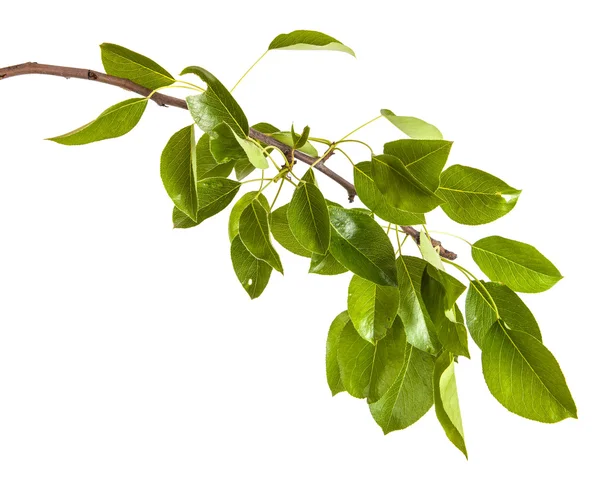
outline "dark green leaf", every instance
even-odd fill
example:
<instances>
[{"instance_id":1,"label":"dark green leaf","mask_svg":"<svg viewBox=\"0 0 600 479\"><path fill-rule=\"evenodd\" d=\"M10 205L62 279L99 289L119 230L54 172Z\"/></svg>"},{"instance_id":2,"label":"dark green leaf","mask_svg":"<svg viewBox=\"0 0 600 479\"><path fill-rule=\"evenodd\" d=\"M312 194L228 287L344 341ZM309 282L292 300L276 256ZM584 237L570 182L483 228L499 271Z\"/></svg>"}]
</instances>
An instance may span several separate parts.
<instances>
[{"instance_id":1,"label":"dark green leaf","mask_svg":"<svg viewBox=\"0 0 600 479\"><path fill-rule=\"evenodd\" d=\"M252 192L245 193L234 205L230 213L228 225L228 233L230 241L232 241L234 237L238 235L239 231L239 223L241 215L245 208L255 199L257 199L266 211L270 211L269 203L265 196L257 191L250 191Z\"/></svg>"},{"instance_id":2,"label":"dark green leaf","mask_svg":"<svg viewBox=\"0 0 600 479\"><path fill-rule=\"evenodd\" d=\"M301 182L296 188L291 201L287 212L290 230L299 243L306 249L312 252L321 254L325 254L329 248L330 236L329 214L327 204L322 194L317 186L308 182Z\"/></svg>"},{"instance_id":3,"label":"dark green leaf","mask_svg":"<svg viewBox=\"0 0 600 479\"><path fill-rule=\"evenodd\" d=\"M348 269L339 263L329 251L324 255L313 253L311 257L311 261L309 269L309 273L324 275L336 275L344 273L348 271Z\"/></svg>"},{"instance_id":4,"label":"dark green leaf","mask_svg":"<svg viewBox=\"0 0 600 479\"><path fill-rule=\"evenodd\" d=\"M444 351L436 360L434 372L434 395L436 415L446 434L449 440L468 458L465 442L457 390L456 381L454 370L454 363L452 354Z\"/></svg>"},{"instance_id":5,"label":"dark green leaf","mask_svg":"<svg viewBox=\"0 0 600 479\"><path fill-rule=\"evenodd\" d=\"M464 325L462 316L455 303L465 287L451 276L428 265L425 269L421 282L421 296L434 326L436 336L443 347L454 354L469 357L467 331ZM449 282L439 282L433 275L438 273L443 274L460 284L462 288L458 294L450 288L446 291L445 284L454 284ZM436 276L442 280L446 277Z\"/></svg>"},{"instance_id":6,"label":"dark green leaf","mask_svg":"<svg viewBox=\"0 0 600 479\"><path fill-rule=\"evenodd\" d=\"M271 231L276 241L289 251L300 256L311 257L312 253L302 246L294 236L289 226L287 214L289 204L286 204L272 212L270 219L271 221Z\"/></svg>"},{"instance_id":7,"label":"dark green leaf","mask_svg":"<svg viewBox=\"0 0 600 479\"><path fill-rule=\"evenodd\" d=\"M482 349L485 336L491 327L497 320L495 305L501 318L509 328L525 332L533 336L541 342L542 338L540 330L534 316L517 294L505 285L492 282L471 282L466 299L466 319L470 334L478 346Z\"/></svg>"},{"instance_id":8,"label":"dark green leaf","mask_svg":"<svg viewBox=\"0 0 600 479\"><path fill-rule=\"evenodd\" d=\"M207 84L207 88L206 92L199 95L189 96L186 99L189 110L199 128L214 137L216 128L220 123L225 123L239 136L245 138L248 136L249 128L247 118L239 105L225 86L213 75L203 68L195 66L191 66L184 69L181 74L193 73L197 75Z\"/></svg>"},{"instance_id":9,"label":"dark green leaf","mask_svg":"<svg viewBox=\"0 0 600 479\"><path fill-rule=\"evenodd\" d=\"M100 44L102 61L106 72L110 75L128 79L151 90L170 85L176 81L172 75L154 61L140 54L123 47L109 43Z\"/></svg>"},{"instance_id":10,"label":"dark green leaf","mask_svg":"<svg viewBox=\"0 0 600 479\"><path fill-rule=\"evenodd\" d=\"M195 222L197 218L198 204L196 174L196 144L193 124L180 130L171 137L161 154L160 173L165 188L178 210L183 212Z\"/></svg>"},{"instance_id":11,"label":"dark green leaf","mask_svg":"<svg viewBox=\"0 0 600 479\"><path fill-rule=\"evenodd\" d=\"M488 223L496 220L510 212L517 203L521 190L514 189L498 178L488 173L477 169L459 165L453 165L442 173L440 186L436 194L446 202L441 207L451 219L461 224L476 225Z\"/></svg>"},{"instance_id":12,"label":"dark green leaf","mask_svg":"<svg viewBox=\"0 0 600 479\"><path fill-rule=\"evenodd\" d=\"M397 320L384 338L374 344L369 343L361 338L350 321L346 324L339 338L337 356L343 385L351 396L361 398L367 398L370 403L375 402L380 399L393 384L404 366L405 352L407 345L401 322Z\"/></svg>"},{"instance_id":13,"label":"dark green leaf","mask_svg":"<svg viewBox=\"0 0 600 479\"><path fill-rule=\"evenodd\" d=\"M132 98L124 101L112 106L103 112L93 121L71 132L52 138L47 139L65 145L80 145L103 140L119 137L131 131L137 124L141 118L145 110L147 103L147 99L143 98Z\"/></svg>"},{"instance_id":14,"label":"dark green leaf","mask_svg":"<svg viewBox=\"0 0 600 479\"><path fill-rule=\"evenodd\" d=\"M489 279L505 284L515 291L529 293L536 293L548 290L563 277L556 267L534 247L525 243L496 236L492 236L481 239L472 245L472 257L480 268Z\"/></svg>"},{"instance_id":15,"label":"dark green leaf","mask_svg":"<svg viewBox=\"0 0 600 479\"><path fill-rule=\"evenodd\" d=\"M344 328L349 321L349 317L346 311L344 311L337 316L332 322L328 333L326 345L326 372L328 384L333 396L346 390L342 382L341 377L340 369L338 361L338 347L340 336Z\"/></svg>"},{"instance_id":16,"label":"dark green leaf","mask_svg":"<svg viewBox=\"0 0 600 479\"><path fill-rule=\"evenodd\" d=\"M429 410L433 404L433 387L434 357L408 344L405 347L403 367L400 373L391 387L377 402L370 404L370 412L385 434L395 430L403 429L413 424Z\"/></svg>"},{"instance_id":17,"label":"dark green leaf","mask_svg":"<svg viewBox=\"0 0 600 479\"><path fill-rule=\"evenodd\" d=\"M498 401L511 412L530 419L547 423L554 423L569 417L577 418L576 407L558 363L552 354L535 337L523 332L509 329L500 322L495 322L486 335L483 346L482 361L484 377L491 392Z\"/></svg>"},{"instance_id":18,"label":"dark green leaf","mask_svg":"<svg viewBox=\"0 0 600 479\"><path fill-rule=\"evenodd\" d=\"M421 283L424 271L428 263L417 257L401 255L397 260L398 276L398 286L400 293L398 313L404 324L408 343L431 354L437 353L439 347L439 343L436 337L433 324L421 295Z\"/></svg>"},{"instance_id":19,"label":"dark green leaf","mask_svg":"<svg viewBox=\"0 0 600 479\"><path fill-rule=\"evenodd\" d=\"M355 56L354 51L331 36L316 31L306 30L297 30L287 34L280 34L273 40L269 46L269 50L281 49L304 50L325 50L340 51Z\"/></svg>"},{"instance_id":20,"label":"dark green leaf","mask_svg":"<svg viewBox=\"0 0 600 479\"><path fill-rule=\"evenodd\" d=\"M255 167L247 159L243 159L235 162L234 166L237 180L240 181L245 178L255 170Z\"/></svg>"},{"instance_id":21,"label":"dark green leaf","mask_svg":"<svg viewBox=\"0 0 600 479\"><path fill-rule=\"evenodd\" d=\"M283 274L283 268L278 254L271 243L267 210L261 204L259 200L253 200L243 211L240 217L239 224L239 236L248 250L256 257L266 262L279 272Z\"/></svg>"},{"instance_id":22,"label":"dark green leaf","mask_svg":"<svg viewBox=\"0 0 600 479\"><path fill-rule=\"evenodd\" d=\"M373 156L372 160L372 174L374 182L389 204L399 209L415 213L425 213L432 210L442 203L442 200L439 198L423 184L414 177L402 162L394 156L387 154L381 155Z\"/></svg>"},{"instance_id":23,"label":"dark green leaf","mask_svg":"<svg viewBox=\"0 0 600 479\"><path fill-rule=\"evenodd\" d=\"M239 237L235 236L231 243L231 257L234 270L238 279L252 300L259 297L267 285L273 268L265 262L253 256L247 249Z\"/></svg>"},{"instance_id":24,"label":"dark green leaf","mask_svg":"<svg viewBox=\"0 0 600 479\"><path fill-rule=\"evenodd\" d=\"M412 213L398 209L388 203L384 196L374 183L371 172L372 166L372 162L362 162L355 165L354 170L354 182L358 196L365 205L377 216L386 221L399 225L408 225L425 224L425 218L423 214Z\"/></svg>"},{"instance_id":25,"label":"dark green leaf","mask_svg":"<svg viewBox=\"0 0 600 479\"><path fill-rule=\"evenodd\" d=\"M213 177L228 177L234 166L234 162L218 163L210 151L210 136L205 132L198 141L196 148L196 168L197 180Z\"/></svg>"},{"instance_id":26,"label":"dark green leaf","mask_svg":"<svg viewBox=\"0 0 600 479\"><path fill-rule=\"evenodd\" d=\"M440 140L444 138L441 133L435 126L417 118L408 116L398 116L388 109L382 109L381 114L395 126L404 133L411 138L418 139L429 139Z\"/></svg>"},{"instance_id":27,"label":"dark green leaf","mask_svg":"<svg viewBox=\"0 0 600 479\"><path fill-rule=\"evenodd\" d=\"M173 228L189 228L197 226L199 223L193 220L188 216L177 208L175 205L173 208L172 216Z\"/></svg>"},{"instance_id":28,"label":"dark green leaf","mask_svg":"<svg viewBox=\"0 0 600 479\"><path fill-rule=\"evenodd\" d=\"M375 283L386 286L398 286L394 251L389 238L375 220L369 216L362 213L337 207L329 207L330 219L332 228L331 233L330 251L337 261L354 273Z\"/></svg>"},{"instance_id":29,"label":"dark green leaf","mask_svg":"<svg viewBox=\"0 0 600 479\"><path fill-rule=\"evenodd\" d=\"M382 286L355 275L350 282L348 292L348 313L358 334L364 339L374 344L384 337L397 315L399 296L398 288L391 286Z\"/></svg>"},{"instance_id":30,"label":"dark green leaf","mask_svg":"<svg viewBox=\"0 0 600 479\"><path fill-rule=\"evenodd\" d=\"M230 127L226 123L222 123L213 128L213 135L210 139L210 151L215 160L219 163L242 160L248 160L246 153L237 140L236 136Z\"/></svg>"},{"instance_id":31,"label":"dark green leaf","mask_svg":"<svg viewBox=\"0 0 600 479\"><path fill-rule=\"evenodd\" d=\"M223 210L235 197L241 185L240 183L226 178L207 178L197 182L197 190L199 207L197 221L199 223Z\"/></svg>"},{"instance_id":32,"label":"dark green leaf","mask_svg":"<svg viewBox=\"0 0 600 479\"><path fill-rule=\"evenodd\" d=\"M398 158L415 179L421 184L430 192L435 192L440 183L440 176L448 158L452 146L452 142L443 140L428 140L402 139L384 144L384 153Z\"/></svg>"}]
</instances>

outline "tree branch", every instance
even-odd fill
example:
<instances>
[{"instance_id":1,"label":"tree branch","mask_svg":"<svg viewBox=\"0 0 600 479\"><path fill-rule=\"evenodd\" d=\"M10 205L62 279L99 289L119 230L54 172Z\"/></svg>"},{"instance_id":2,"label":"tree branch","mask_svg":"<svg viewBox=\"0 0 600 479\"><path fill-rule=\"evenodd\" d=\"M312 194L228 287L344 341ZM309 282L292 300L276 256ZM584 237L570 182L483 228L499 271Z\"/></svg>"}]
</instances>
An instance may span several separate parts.
<instances>
[{"instance_id":1,"label":"tree branch","mask_svg":"<svg viewBox=\"0 0 600 479\"><path fill-rule=\"evenodd\" d=\"M153 91L130 80L87 69L41 64L34 62L29 62L0 69L0 80L16 76L32 74L37 74L83 79L113 85L146 97ZM317 164L313 167L346 189L349 201L353 202L357 192L354 185L326 166L325 161L333 154L332 150L322 159L315 158L298 150L294 150L289 146L265 134L250 128L249 136L263 143L277 148L288 156L292 154L297 159L309 165ZM151 100L161 106L171 106L183 109L188 109L185 100L159 93L152 94ZM439 241L432 239L432 244L439 248L440 256L452 260L456 259L456 254L443 248ZM402 230L413 238L414 242L419 243L419 233L415 228L408 226L401 226Z\"/></svg>"}]
</instances>

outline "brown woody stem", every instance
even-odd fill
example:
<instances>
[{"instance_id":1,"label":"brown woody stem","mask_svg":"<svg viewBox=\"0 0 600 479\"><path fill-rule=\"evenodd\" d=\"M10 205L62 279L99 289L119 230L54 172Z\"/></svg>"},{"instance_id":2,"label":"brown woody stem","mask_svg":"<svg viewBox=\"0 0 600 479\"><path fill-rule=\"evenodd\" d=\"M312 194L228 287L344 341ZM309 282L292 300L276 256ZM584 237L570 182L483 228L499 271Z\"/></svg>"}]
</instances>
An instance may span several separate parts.
<instances>
[{"instance_id":1,"label":"brown woody stem","mask_svg":"<svg viewBox=\"0 0 600 479\"><path fill-rule=\"evenodd\" d=\"M29 62L0 69L0 80L16 76L32 74L38 74L83 79L113 85L146 97L153 91L130 80L87 69L51 65ZM322 160L315 158L300 151L294 150L289 146L265 134L250 128L249 136L265 144L279 149L286 155L292 155L297 159L309 165L315 164L314 168L318 170L346 189L349 201L353 202L357 192L354 185L326 166L325 161L333 154L331 150ZM161 106L171 106L183 109L188 109L185 100L166 95L158 92L152 95L151 100ZM433 245L439 248L440 256L452 260L456 259L457 255L443 248L438 240L432 240ZM401 226L402 230L411 236L415 242L419 243L419 231L409 226Z\"/></svg>"}]
</instances>

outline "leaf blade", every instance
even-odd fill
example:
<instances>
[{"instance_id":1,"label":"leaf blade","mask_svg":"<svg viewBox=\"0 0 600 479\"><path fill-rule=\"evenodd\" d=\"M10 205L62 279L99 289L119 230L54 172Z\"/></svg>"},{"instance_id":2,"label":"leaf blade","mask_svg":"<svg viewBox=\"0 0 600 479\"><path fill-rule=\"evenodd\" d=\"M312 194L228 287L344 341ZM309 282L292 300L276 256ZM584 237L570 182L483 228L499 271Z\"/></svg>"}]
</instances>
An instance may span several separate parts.
<instances>
[{"instance_id":1,"label":"leaf blade","mask_svg":"<svg viewBox=\"0 0 600 479\"><path fill-rule=\"evenodd\" d=\"M298 242L306 249L312 252L320 254L324 254L329 250L330 236L330 225L328 207L324 197L317 186L308 182L302 182L296 187L287 211L289 226L292 233Z\"/></svg>"},{"instance_id":2,"label":"leaf blade","mask_svg":"<svg viewBox=\"0 0 600 479\"><path fill-rule=\"evenodd\" d=\"M316 31L306 30L297 30L286 34L279 34L270 44L267 50L275 50L280 49L289 50L324 50L339 51L347 53L355 57L354 51L331 36Z\"/></svg>"},{"instance_id":3,"label":"leaf blade","mask_svg":"<svg viewBox=\"0 0 600 479\"><path fill-rule=\"evenodd\" d=\"M435 126L417 118L408 116L398 116L388 109L382 109L381 112L382 116L408 136L415 139L443 139L443 135Z\"/></svg>"},{"instance_id":4,"label":"leaf blade","mask_svg":"<svg viewBox=\"0 0 600 479\"><path fill-rule=\"evenodd\" d=\"M238 279L252 300L259 297L265 289L268 283L273 268L265 262L255 257L250 253L237 234L231 242L230 252L233 268Z\"/></svg>"}]
</instances>

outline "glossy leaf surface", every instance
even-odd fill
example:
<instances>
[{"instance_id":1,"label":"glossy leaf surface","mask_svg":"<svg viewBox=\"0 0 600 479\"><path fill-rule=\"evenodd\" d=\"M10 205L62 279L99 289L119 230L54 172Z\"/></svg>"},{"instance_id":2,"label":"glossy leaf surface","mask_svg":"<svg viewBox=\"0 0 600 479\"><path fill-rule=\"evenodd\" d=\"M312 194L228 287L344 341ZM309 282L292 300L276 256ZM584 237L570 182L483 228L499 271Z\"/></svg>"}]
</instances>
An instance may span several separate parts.
<instances>
[{"instance_id":1,"label":"glossy leaf surface","mask_svg":"<svg viewBox=\"0 0 600 479\"><path fill-rule=\"evenodd\" d=\"M288 220L290 229L296 239L304 248L315 253L324 254L329 250L330 234L329 214L327 204L323 195L317 186L308 182L302 182L297 186L295 190L287 212Z\"/></svg>"},{"instance_id":2,"label":"glossy leaf surface","mask_svg":"<svg viewBox=\"0 0 600 479\"><path fill-rule=\"evenodd\" d=\"M207 178L197 182L197 190L199 209L198 208L197 222L200 223L206 219L218 213L228 206L235 197L241 185L239 182L225 178Z\"/></svg>"},{"instance_id":3,"label":"glossy leaf surface","mask_svg":"<svg viewBox=\"0 0 600 479\"><path fill-rule=\"evenodd\" d=\"M62 135L47 139L65 145L80 145L103 140L119 137L129 132L137 125L143 114L147 105L147 99L143 98L132 98L124 101L112 106L103 112L93 121L77 129Z\"/></svg>"},{"instance_id":4,"label":"glossy leaf surface","mask_svg":"<svg viewBox=\"0 0 600 479\"><path fill-rule=\"evenodd\" d=\"M287 215L289 204L286 204L272 212L270 219L271 221L271 231L276 241L289 251L300 256L311 258L312 253L301 245L293 234L290 228Z\"/></svg>"},{"instance_id":5,"label":"glossy leaf surface","mask_svg":"<svg viewBox=\"0 0 600 479\"><path fill-rule=\"evenodd\" d=\"M267 211L258 200L253 200L243 211L240 217L239 224L239 234L241 239L248 250L256 257L266 262L279 272L283 274L283 268L278 254L271 243Z\"/></svg>"},{"instance_id":6,"label":"glossy leaf surface","mask_svg":"<svg viewBox=\"0 0 600 479\"><path fill-rule=\"evenodd\" d=\"M228 233L230 241L232 241L234 237L238 235L239 231L239 223L241 215L245 208L255 199L257 199L266 211L269 212L269 203L265 196L257 191L253 191L243 194L234 205L230 213L228 225Z\"/></svg>"},{"instance_id":7,"label":"glossy leaf surface","mask_svg":"<svg viewBox=\"0 0 600 479\"><path fill-rule=\"evenodd\" d=\"M218 163L214 157L210 150L210 136L205 133L199 139L196 146L196 168L197 180L213 177L227 177L232 171L234 166L234 162Z\"/></svg>"},{"instance_id":8,"label":"glossy leaf surface","mask_svg":"<svg viewBox=\"0 0 600 479\"><path fill-rule=\"evenodd\" d=\"M268 264L252 255L238 236L235 236L231 243L230 251L233 268L238 279L252 300L259 297L267 285L273 268Z\"/></svg>"},{"instance_id":9,"label":"glossy leaf surface","mask_svg":"<svg viewBox=\"0 0 600 479\"><path fill-rule=\"evenodd\" d=\"M324 275L336 275L348 272L348 268L345 267L336 260L329 250L325 255L322 255L314 252L311 257L311 261L309 269L309 273Z\"/></svg>"}]
</instances>

